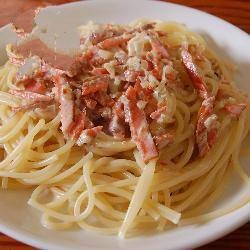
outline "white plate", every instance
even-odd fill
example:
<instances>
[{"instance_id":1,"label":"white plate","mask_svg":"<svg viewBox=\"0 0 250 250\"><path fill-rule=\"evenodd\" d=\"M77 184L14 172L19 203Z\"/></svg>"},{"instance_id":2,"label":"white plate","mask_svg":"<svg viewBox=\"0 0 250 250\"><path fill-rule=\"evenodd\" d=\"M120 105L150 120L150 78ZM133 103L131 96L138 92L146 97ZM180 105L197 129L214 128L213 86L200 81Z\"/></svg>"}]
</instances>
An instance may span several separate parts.
<instances>
[{"instance_id":1,"label":"white plate","mask_svg":"<svg viewBox=\"0 0 250 250\"><path fill-rule=\"evenodd\" d=\"M29 193L24 191L0 191L0 231L33 246L44 249L62 250L67 249L136 249L190 249L217 239L241 226L249 220L250 209L249 204L225 216L203 224L175 228L160 234L148 235L122 240L114 236L104 236L79 230L63 231L58 232L45 229L40 225L39 218L40 214L26 204ZM58 37L58 46L64 46L66 39L62 38L63 31L67 31L72 39L75 35L75 26L90 20L103 23L108 22L125 23L143 17L181 22L185 24L190 28L204 35L212 47L219 53L238 64L239 70L236 79L240 87L250 92L249 72L250 66L250 39L248 35L239 29L220 19L202 12L189 8L168 3L147 1L134 1L102 0L100 1L88 1L73 3L56 7L49 7L38 16L37 21L40 26L49 28L47 34L52 34L56 30ZM226 192L214 208L227 208L234 204L238 204L242 197L249 193L249 186L241 184L239 179L236 175L233 182L228 185ZM7 27L0 29L0 49L1 59L3 62L4 48L7 42L15 42L17 36ZM76 39L73 43L65 43L73 48L76 44ZM43 36L45 40L50 38Z\"/></svg>"}]
</instances>

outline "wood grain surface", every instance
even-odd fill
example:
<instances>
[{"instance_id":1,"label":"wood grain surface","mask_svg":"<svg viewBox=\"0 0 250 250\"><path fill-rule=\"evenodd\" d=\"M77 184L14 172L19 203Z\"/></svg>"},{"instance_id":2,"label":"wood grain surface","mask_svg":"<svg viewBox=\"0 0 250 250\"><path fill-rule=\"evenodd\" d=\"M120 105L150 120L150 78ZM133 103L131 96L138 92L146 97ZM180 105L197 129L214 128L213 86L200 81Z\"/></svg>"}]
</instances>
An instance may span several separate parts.
<instances>
[{"instance_id":1,"label":"wood grain surface","mask_svg":"<svg viewBox=\"0 0 250 250\"><path fill-rule=\"evenodd\" d=\"M171 2L188 6L199 9L217 16L237 26L248 33L250 33L250 0L216 0L218 1L210 0L171 0L167 2ZM69 2L74 2L74 0L49 0L45 1L37 0L0 0L0 27L11 22L12 19L19 14L31 8L34 8L42 4L59 4ZM250 250L250 223L247 223L246 225L226 236L216 241L197 249L201 250L246 250ZM26 250L35 249L0 233L0 250Z\"/></svg>"}]
</instances>

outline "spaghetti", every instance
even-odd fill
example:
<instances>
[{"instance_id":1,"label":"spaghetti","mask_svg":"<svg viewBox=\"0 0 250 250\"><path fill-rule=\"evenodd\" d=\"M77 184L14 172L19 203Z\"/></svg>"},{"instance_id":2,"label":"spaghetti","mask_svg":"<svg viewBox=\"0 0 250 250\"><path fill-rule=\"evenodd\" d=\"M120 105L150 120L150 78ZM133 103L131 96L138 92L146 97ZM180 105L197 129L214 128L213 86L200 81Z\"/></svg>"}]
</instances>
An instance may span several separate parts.
<instances>
[{"instance_id":1,"label":"spaghetti","mask_svg":"<svg viewBox=\"0 0 250 250\"><path fill-rule=\"evenodd\" d=\"M214 54L199 35L176 23L138 21L128 25L97 25L90 23L80 27L82 54L71 58L64 55L57 56L38 39L31 40L18 46L7 45L7 51L10 59L0 70L0 117L1 121L0 134L0 175L2 179L2 188L14 189L31 188L32 192L28 204L42 212L41 222L45 227L58 230L70 228L76 224L83 229L106 234L117 234L121 237L139 234L151 229L161 231L176 224L196 223L199 218L208 219L222 215L225 211L218 211L207 214L203 214L223 191L233 166L238 169L245 182L249 185L249 179L241 169L239 163L239 149L249 130L248 119L249 105L246 95L238 90L232 82L232 67ZM23 74L19 73L29 61L31 67Z\"/></svg>"}]
</instances>

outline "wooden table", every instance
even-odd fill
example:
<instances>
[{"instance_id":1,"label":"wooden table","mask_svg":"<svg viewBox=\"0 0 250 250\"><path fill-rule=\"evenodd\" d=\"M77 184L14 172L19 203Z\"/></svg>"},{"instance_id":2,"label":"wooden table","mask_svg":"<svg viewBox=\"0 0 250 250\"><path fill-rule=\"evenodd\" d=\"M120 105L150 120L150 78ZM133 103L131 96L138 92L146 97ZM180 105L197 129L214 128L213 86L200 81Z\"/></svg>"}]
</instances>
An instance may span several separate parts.
<instances>
[{"instance_id":1,"label":"wooden table","mask_svg":"<svg viewBox=\"0 0 250 250\"><path fill-rule=\"evenodd\" d=\"M207 12L217 16L239 27L249 33L250 33L250 0L219 0L215 1L211 0L170 0L170 2L181 4L196 8ZM225 237L207 245L199 248L199 250L218 250L216 249L225 250L250 250L250 223L247 223L246 225ZM27 0L23 1L17 0L0 0L0 27L11 22L11 19L20 13L31 8L41 5L41 3L46 3L57 4L69 2L74 2L74 0L49 0L45 1L37 0ZM33 248L17 241L5 235L0 233L0 250L29 250Z\"/></svg>"}]
</instances>

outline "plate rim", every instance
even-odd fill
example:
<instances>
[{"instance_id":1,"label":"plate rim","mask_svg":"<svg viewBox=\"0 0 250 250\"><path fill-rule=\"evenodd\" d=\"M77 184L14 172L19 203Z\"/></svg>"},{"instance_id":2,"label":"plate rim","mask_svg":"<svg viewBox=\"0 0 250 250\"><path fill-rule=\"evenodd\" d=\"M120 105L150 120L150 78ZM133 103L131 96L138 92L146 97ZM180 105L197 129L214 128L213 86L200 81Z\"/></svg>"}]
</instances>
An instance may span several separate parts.
<instances>
[{"instance_id":1,"label":"plate rim","mask_svg":"<svg viewBox=\"0 0 250 250\"><path fill-rule=\"evenodd\" d=\"M250 203L244 205L229 213L230 215L234 213L240 213L241 210L246 210L246 215L239 217L236 221L231 223L228 228L224 228L222 232L216 232L216 230L205 237L201 237L197 238L194 242L192 241L187 242L185 246L180 247L179 246L177 250L188 249L201 246L207 244L220 238L232 232L238 228L249 222L250 212ZM26 231L23 229L14 229L1 221L0 218L0 232L9 236L19 241L32 246L43 249L62 249L60 246L56 246L54 242L44 241L36 235L34 235L30 232ZM217 16L211 14L204 11L200 10L187 6L179 4L162 1L150 0L136 0L139 2L151 2L155 4L164 5L172 5L170 6L181 8L187 11L190 11L205 15L224 24L238 32L246 38L250 39L250 34L229 22ZM86 0L88 1L80 1L51 6L76 6L80 4L87 4L91 2L103 2L105 1L110 3L115 2L116 4L119 2L127 2L129 5L129 2L133 2L133 0L90 0L92 1ZM5 29L11 24L7 24L0 28L0 34L5 33ZM91 247L85 246L84 249L94 249ZM167 249L162 246L162 247L158 249ZM218 218L221 218L228 215L225 215ZM101 248L96 247L97 250ZM106 250L106 247L102 248ZM64 249L68 248L63 248Z\"/></svg>"},{"instance_id":2,"label":"plate rim","mask_svg":"<svg viewBox=\"0 0 250 250\"><path fill-rule=\"evenodd\" d=\"M68 247L63 248L59 246L54 243L48 242L42 240L37 236L29 232L20 229L16 231L12 229L7 225L3 225L0 220L0 232L27 245L35 247L40 249L57 250L65 250L70 248L66 248ZM191 241L187 242L185 246L183 246L176 248L172 248L170 249L182 250L191 249L199 247L215 241L229 234L249 222L249 215L244 216L241 217L234 223L229 226L226 230L219 232L215 231L208 236L200 237L195 241L195 243ZM229 213L230 214L239 213L243 210L247 210L250 214L250 204L245 204L245 205ZM110 248L104 247L103 248L97 247L93 248L88 246L84 246L85 250L98 250L102 249L107 250ZM167 249L169 248L162 247L158 248L154 248L160 250ZM228 215L228 214L225 215L218 218L221 218ZM122 249L126 249L123 246ZM164 234L165 232L161 233Z\"/></svg>"}]
</instances>

